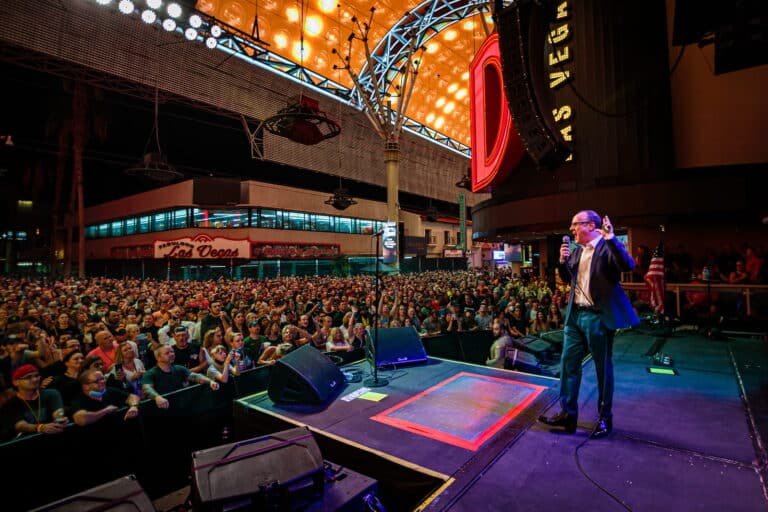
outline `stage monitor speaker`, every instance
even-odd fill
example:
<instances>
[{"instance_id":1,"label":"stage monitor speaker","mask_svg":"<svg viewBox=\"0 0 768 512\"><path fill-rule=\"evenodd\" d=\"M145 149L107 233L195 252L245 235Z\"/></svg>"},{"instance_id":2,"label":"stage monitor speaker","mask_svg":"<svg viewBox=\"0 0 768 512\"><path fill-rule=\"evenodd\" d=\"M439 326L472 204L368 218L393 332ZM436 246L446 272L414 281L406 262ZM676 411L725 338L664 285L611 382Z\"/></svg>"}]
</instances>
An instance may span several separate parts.
<instances>
[{"instance_id":1,"label":"stage monitor speaker","mask_svg":"<svg viewBox=\"0 0 768 512\"><path fill-rule=\"evenodd\" d=\"M156 511L153 505L134 475L129 475L47 505L37 509L33 512L135 512Z\"/></svg>"},{"instance_id":2,"label":"stage monitor speaker","mask_svg":"<svg viewBox=\"0 0 768 512\"><path fill-rule=\"evenodd\" d=\"M309 504L323 496L325 478L324 463L320 450L311 432L305 427L299 427L244 441L229 444L194 452L192 456L192 497L194 510L213 511L257 510L303 510Z\"/></svg>"},{"instance_id":3,"label":"stage monitor speaker","mask_svg":"<svg viewBox=\"0 0 768 512\"><path fill-rule=\"evenodd\" d=\"M288 404L322 404L334 398L341 390L345 381L344 376L334 362L317 349L309 345L305 345L283 357L272 367L268 387L268 394L273 403Z\"/></svg>"},{"instance_id":4,"label":"stage monitor speaker","mask_svg":"<svg viewBox=\"0 0 768 512\"><path fill-rule=\"evenodd\" d=\"M378 351L376 355L376 363L379 367L391 365L411 364L423 362L427 362L427 355L419 334L413 326L404 327L379 329L378 336ZM369 333L371 340L375 339L375 331Z\"/></svg>"}]
</instances>

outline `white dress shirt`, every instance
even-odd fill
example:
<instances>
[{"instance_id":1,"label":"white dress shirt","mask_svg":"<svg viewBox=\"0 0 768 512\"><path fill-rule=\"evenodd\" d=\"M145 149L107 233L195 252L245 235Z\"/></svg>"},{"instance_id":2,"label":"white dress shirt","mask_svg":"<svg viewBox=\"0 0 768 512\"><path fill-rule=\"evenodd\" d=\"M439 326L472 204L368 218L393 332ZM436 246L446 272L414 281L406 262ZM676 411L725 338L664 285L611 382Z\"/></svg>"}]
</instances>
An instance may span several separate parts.
<instances>
[{"instance_id":1,"label":"white dress shirt","mask_svg":"<svg viewBox=\"0 0 768 512\"><path fill-rule=\"evenodd\" d=\"M592 259L595 248L602 238L598 236L586 244L582 250L578 268L578 273L574 298L574 303L579 306L593 306L594 304L589 290L590 280L590 271Z\"/></svg>"}]
</instances>

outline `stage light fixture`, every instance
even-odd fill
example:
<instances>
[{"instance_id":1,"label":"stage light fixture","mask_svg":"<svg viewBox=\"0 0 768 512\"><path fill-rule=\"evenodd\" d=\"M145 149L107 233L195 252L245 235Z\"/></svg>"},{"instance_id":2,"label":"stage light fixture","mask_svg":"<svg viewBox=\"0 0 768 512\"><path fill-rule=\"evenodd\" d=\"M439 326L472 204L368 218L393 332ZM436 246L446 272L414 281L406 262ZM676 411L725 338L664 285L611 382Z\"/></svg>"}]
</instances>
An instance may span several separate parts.
<instances>
[{"instance_id":1,"label":"stage light fixture","mask_svg":"<svg viewBox=\"0 0 768 512\"><path fill-rule=\"evenodd\" d=\"M212 37L208 37L205 41L206 46L210 49L215 49L217 45L217 41L216 38Z\"/></svg>"},{"instance_id":2,"label":"stage light fixture","mask_svg":"<svg viewBox=\"0 0 768 512\"><path fill-rule=\"evenodd\" d=\"M217 38L221 36L222 35L222 31L221 27L217 25L213 25L210 30L210 33L213 37Z\"/></svg>"},{"instance_id":3,"label":"stage light fixture","mask_svg":"<svg viewBox=\"0 0 768 512\"><path fill-rule=\"evenodd\" d=\"M159 0L147 0L147 5L152 9L159 9L163 1Z\"/></svg>"},{"instance_id":4,"label":"stage light fixture","mask_svg":"<svg viewBox=\"0 0 768 512\"><path fill-rule=\"evenodd\" d=\"M202 23L202 20L200 16L196 14L194 14L189 18L189 22L192 27L196 29L201 27Z\"/></svg>"},{"instance_id":5,"label":"stage light fixture","mask_svg":"<svg viewBox=\"0 0 768 512\"><path fill-rule=\"evenodd\" d=\"M197 30L191 27L186 29L185 33L184 33L186 38L191 41L195 40L197 38L198 34Z\"/></svg>"},{"instance_id":6,"label":"stage light fixture","mask_svg":"<svg viewBox=\"0 0 768 512\"><path fill-rule=\"evenodd\" d=\"M132 1L130 0L121 0L118 5L119 10L124 14L130 14L134 11L135 7Z\"/></svg>"},{"instance_id":7,"label":"stage light fixture","mask_svg":"<svg viewBox=\"0 0 768 512\"><path fill-rule=\"evenodd\" d=\"M165 30L169 32L171 32L175 30L177 25L174 19L169 18L164 20L162 25Z\"/></svg>"},{"instance_id":8,"label":"stage light fixture","mask_svg":"<svg viewBox=\"0 0 768 512\"><path fill-rule=\"evenodd\" d=\"M141 17L144 22L148 24L151 24L155 22L157 18L156 12L150 9L147 9L142 12Z\"/></svg>"},{"instance_id":9,"label":"stage light fixture","mask_svg":"<svg viewBox=\"0 0 768 512\"><path fill-rule=\"evenodd\" d=\"M96 0L96 3L100 5L107 5L112 2L110 1L112 0Z\"/></svg>"},{"instance_id":10,"label":"stage light fixture","mask_svg":"<svg viewBox=\"0 0 768 512\"><path fill-rule=\"evenodd\" d=\"M177 3L170 3L167 7L167 11L168 15L174 18L178 18L181 14L182 10L181 6Z\"/></svg>"}]
</instances>

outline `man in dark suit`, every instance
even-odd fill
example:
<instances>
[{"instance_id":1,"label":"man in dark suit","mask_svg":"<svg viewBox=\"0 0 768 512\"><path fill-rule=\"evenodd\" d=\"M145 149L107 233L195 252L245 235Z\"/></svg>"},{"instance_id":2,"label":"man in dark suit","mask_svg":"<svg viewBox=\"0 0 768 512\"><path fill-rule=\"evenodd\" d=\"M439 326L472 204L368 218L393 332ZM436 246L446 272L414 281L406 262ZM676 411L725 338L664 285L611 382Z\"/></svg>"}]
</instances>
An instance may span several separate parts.
<instances>
[{"instance_id":1,"label":"man in dark suit","mask_svg":"<svg viewBox=\"0 0 768 512\"><path fill-rule=\"evenodd\" d=\"M548 425L562 427L570 434L576 431L578 412L578 397L581 378L582 361L588 349L592 354L598 381L598 423L591 435L592 439L606 437L612 431L612 403L614 383L612 353L615 330L637 324L639 320L620 284L621 273L632 270L636 264L620 241L616 239L611 223L607 215L601 220L597 212L586 210L578 212L573 218L570 229L578 246L571 255L568 243L561 245L559 270L562 277L570 276L571 290L565 321L564 343L561 361L560 412L550 417L540 416L540 421Z\"/></svg>"}]
</instances>

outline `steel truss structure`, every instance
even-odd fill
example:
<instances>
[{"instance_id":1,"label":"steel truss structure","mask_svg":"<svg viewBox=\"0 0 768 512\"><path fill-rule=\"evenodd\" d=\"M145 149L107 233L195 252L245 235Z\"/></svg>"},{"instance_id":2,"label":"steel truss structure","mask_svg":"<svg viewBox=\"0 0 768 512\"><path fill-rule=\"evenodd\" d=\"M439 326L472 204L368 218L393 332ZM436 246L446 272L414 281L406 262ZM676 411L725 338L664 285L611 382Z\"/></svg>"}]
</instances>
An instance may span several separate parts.
<instances>
[{"instance_id":1,"label":"steel truss structure","mask_svg":"<svg viewBox=\"0 0 768 512\"><path fill-rule=\"evenodd\" d=\"M386 93L403 68L406 49L410 41L416 40L422 46L441 31L468 17L490 11L490 2L473 0L427 0L403 16L389 31L375 48L372 55L373 70L365 64L359 75L361 87L370 90L376 86L382 94ZM218 50L276 73L361 110L365 107L358 89L351 89L269 50L266 43L254 37L201 12L189 11L193 16L198 15L194 25L190 25L189 18L177 20L172 31L193 41L203 42ZM430 140L466 157L471 157L471 148L415 120L406 117L403 126L408 131ZM136 9L127 15L142 21L142 13ZM160 16L152 24L164 26ZM194 35L190 38L190 29L194 29ZM115 2L110 5L115 8Z\"/></svg>"}]
</instances>

